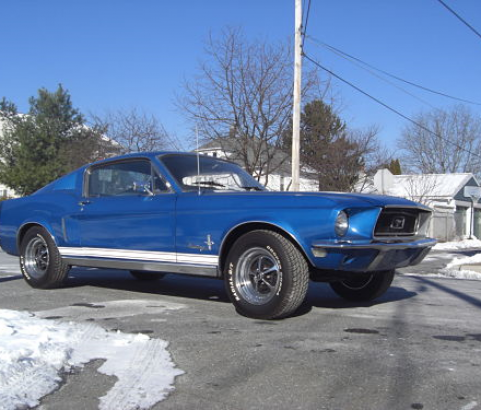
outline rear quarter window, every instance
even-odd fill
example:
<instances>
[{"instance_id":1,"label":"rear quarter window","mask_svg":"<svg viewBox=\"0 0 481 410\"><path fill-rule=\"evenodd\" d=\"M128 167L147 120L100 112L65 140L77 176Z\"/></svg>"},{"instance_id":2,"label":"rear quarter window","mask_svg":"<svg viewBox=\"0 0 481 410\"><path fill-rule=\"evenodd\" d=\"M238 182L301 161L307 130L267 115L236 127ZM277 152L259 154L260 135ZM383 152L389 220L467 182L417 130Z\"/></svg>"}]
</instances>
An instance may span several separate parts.
<instances>
[{"instance_id":1,"label":"rear quarter window","mask_svg":"<svg viewBox=\"0 0 481 410\"><path fill-rule=\"evenodd\" d=\"M79 173L73 173L61 178L54 184L53 189L54 191L65 190L74 190L77 188L78 174Z\"/></svg>"}]
</instances>

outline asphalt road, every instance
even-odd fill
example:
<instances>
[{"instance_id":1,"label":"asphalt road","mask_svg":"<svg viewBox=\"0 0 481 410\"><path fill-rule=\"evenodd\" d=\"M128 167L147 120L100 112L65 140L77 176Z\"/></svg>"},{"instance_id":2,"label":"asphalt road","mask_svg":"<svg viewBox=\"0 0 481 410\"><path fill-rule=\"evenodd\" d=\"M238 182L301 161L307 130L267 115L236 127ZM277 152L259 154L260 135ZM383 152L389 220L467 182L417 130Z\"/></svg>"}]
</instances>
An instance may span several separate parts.
<instances>
[{"instance_id":1,"label":"asphalt road","mask_svg":"<svg viewBox=\"0 0 481 410\"><path fill-rule=\"evenodd\" d=\"M357 306L339 299L326 285L312 283L305 303L295 317L279 321L252 320L237 315L228 301L221 281L169 275L156 283L141 283L124 271L74 269L65 288L46 291L31 289L20 276L16 260L0 252L0 308L31 311L42 317L71 321L93 321L108 329L118 329L124 332L140 332L169 341L169 350L175 363L186 373L176 379L174 392L165 400L157 404L153 409L357 409L449 409L472 410L481 408L481 282L398 275L391 289L375 303ZM97 409L99 397L108 391L116 380L95 372L101 361L89 363L84 369L65 376L62 387L42 401L40 409ZM437 269L448 258L436 253L424 265L407 271L423 272Z\"/></svg>"}]
</instances>

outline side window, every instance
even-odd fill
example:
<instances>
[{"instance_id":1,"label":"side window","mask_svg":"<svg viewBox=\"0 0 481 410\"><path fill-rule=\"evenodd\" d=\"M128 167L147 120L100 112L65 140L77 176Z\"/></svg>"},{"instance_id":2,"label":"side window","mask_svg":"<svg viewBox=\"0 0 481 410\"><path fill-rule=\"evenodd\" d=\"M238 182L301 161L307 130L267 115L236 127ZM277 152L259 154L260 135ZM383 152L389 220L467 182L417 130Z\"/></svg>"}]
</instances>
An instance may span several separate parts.
<instances>
[{"instance_id":1,"label":"side window","mask_svg":"<svg viewBox=\"0 0 481 410\"><path fill-rule=\"evenodd\" d=\"M144 195L150 193L159 193L167 190L167 188L162 180L153 169L149 161L140 160L142 161L132 161L110 164L91 169L88 181L88 197L118 196L137 195Z\"/></svg>"}]
</instances>

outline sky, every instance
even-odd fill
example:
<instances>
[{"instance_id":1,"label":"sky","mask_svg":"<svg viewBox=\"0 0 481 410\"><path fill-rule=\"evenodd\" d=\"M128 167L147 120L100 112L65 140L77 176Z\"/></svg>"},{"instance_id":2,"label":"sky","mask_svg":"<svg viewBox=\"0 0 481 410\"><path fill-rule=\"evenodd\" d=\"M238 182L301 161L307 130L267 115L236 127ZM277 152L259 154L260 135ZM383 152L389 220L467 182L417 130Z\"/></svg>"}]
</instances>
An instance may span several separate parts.
<instances>
[{"instance_id":1,"label":"sky","mask_svg":"<svg viewBox=\"0 0 481 410\"><path fill-rule=\"evenodd\" d=\"M76 1L54 0L0 0L1 19L0 96L16 103L21 111L28 111L28 100L41 86L53 91L60 82L71 94L73 103L83 113L101 115L109 111L136 108L156 116L170 133L185 141L192 135L189 124L175 105L175 96L183 93L182 83L198 74L199 63L206 59L205 45L208 35L219 36L224 27L241 27L249 40L277 43L292 40L294 35L294 0L88 0ZM436 0L311 0L305 47L306 54L348 81L405 115L412 117L424 110L451 107L459 102L427 93L397 81L397 89L318 44L326 43L394 75L446 94L481 103L481 39ZM320 72L322 79L331 81L331 93L341 116L351 128L379 127L379 140L392 149L396 149L396 140L408 122L325 72ZM443 0L481 33L481 2L477 0ZM470 109L477 115L481 115L481 105L470 104ZM312 62L304 61L305 69L313 68Z\"/></svg>"}]
</instances>

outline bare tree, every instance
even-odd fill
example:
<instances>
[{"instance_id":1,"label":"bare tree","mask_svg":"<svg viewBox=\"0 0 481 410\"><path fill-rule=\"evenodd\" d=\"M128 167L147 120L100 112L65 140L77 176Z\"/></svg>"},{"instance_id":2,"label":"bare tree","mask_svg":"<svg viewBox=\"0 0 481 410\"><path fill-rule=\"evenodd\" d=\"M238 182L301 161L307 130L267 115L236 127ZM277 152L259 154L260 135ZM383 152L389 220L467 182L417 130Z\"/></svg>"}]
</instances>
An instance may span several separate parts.
<instances>
[{"instance_id":1,"label":"bare tree","mask_svg":"<svg viewBox=\"0 0 481 410\"><path fill-rule=\"evenodd\" d=\"M123 153L154 151L163 150L181 150L181 145L177 139L169 134L157 118L134 108L129 110L119 110L114 112L110 112L103 117L93 116L94 123L103 128L106 136L120 144Z\"/></svg>"},{"instance_id":2,"label":"bare tree","mask_svg":"<svg viewBox=\"0 0 481 410\"><path fill-rule=\"evenodd\" d=\"M183 94L177 98L177 105L197 127L202 142L229 140L229 150L234 149L234 159L242 164L248 172L258 177L265 176L281 166L283 161L272 161L279 149L281 136L290 123L292 111L292 60L291 47L285 43L269 44L259 41L248 42L243 36L241 30L229 28L223 31L219 40L210 36L206 48L207 60L200 64L198 76L194 80L185 82ZM304 94L318 86L316 75L306 74Z\"/></svg>"},{"instance_id":3,"label":"bare tree","mask_svg":"<svg viewBox=\"0 0 481 410\"><path fill-rule=\"evenodd\" d=\"M375 174L380 168L384 168L392 159L392 153L384 146L380 143L377 137L379 131L377 126L371 126L367 128L359 130L352 130L348 132L349 137L355 144L355 149L354 153L362 159L358 167L352 168L352 173L356 172L356 178L351 180L352 182L345 188L351 191L363 192L368 191L372 188L372 181ZM345 166L340 158L339 166Z\"/></svg>"},{"instance_id":4,"label":"bare tree","mask_svg":"<svg viewBox=\"0 0 481 410\"><path fill-rule=\"evenodd\" d=\"M400 182L404 189L406 198L426 205L430 205L440 181L440 176L435 174L427 174L423 175L407 175L400 177L402 178Z\"/></svg>"},{"instance_id":5,"label":"bare tree","mask_svg":"<svg viewBox=\"0 0 481 410\"><path fill-rule=\"evenodd\" d=\"M439 109L419 114L415 119L423 128L417 126L413 124L408 126L404 129L401 137L398 142L399 148L403 150L404 154L401 158L404 164L410 171L426 173L444 173L471 172L479 176L481 175L481 118L472 114L470 110L463 105L458 105L449 110Z\"/></svg>"},{"instance_id":6,"label":"bare tree","mask_svg":"<svg viewBox=\"0 0 481 410\"><path fill-rule=\"evenodd\" d=\"M365 168L366 173L373 176L380 168L388 168L394 174L393 170L390 167L392 162L396 161L400 169L400 164L393 151L381 143L379 141L377 137L379 130L377 126L372 126L356 132L358 132L360 143L364 148ZM396 173L400 175L400 172Z\"/></svg>"}]
</instances>

